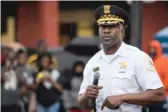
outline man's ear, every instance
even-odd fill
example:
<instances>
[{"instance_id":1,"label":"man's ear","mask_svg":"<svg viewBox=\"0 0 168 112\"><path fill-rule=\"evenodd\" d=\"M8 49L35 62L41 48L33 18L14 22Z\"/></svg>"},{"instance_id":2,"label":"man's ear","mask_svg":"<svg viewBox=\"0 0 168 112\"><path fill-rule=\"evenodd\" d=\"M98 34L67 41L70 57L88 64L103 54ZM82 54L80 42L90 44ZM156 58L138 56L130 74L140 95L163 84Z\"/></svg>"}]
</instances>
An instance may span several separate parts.
<instances>
[{"instance_id":1,"label":"man's ear","mask_svg":"<svg viewBox=\"0 0 168 112\"><path fill-rule=\"evenodd\" d=\"M124 39L125 35L125 30L124 26L121 30L122 36Z\"/></svg>"},{"instance_id":2,"label":"man's ear","mask_svg":"<svg viewBox=\"0 0 168 112\"><path fill-rule=\"evenodd\" d=\"M121 32L124 33L124 28L123 29L122 27Z\"/></svg>"}]
</instances>

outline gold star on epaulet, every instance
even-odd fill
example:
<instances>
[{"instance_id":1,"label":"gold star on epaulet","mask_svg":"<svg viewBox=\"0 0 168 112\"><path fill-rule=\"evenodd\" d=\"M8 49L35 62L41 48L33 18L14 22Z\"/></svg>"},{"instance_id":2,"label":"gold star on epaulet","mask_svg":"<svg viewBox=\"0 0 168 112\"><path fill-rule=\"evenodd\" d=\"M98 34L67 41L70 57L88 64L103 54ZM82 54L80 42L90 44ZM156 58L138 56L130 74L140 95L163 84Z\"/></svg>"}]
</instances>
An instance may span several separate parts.
<instances>
[{"instance_id":1,"label":"gold star on epaulet","mask_svg":"<svg viewBox=\"0 0 168 112\"><path fill-rule=\"evenodd\" d=\"M144 63L147 68L147 70L154 71L155 71L155 68L152 60L149 56L145 56L144 59Z\"/></svg>"}]
</instances>

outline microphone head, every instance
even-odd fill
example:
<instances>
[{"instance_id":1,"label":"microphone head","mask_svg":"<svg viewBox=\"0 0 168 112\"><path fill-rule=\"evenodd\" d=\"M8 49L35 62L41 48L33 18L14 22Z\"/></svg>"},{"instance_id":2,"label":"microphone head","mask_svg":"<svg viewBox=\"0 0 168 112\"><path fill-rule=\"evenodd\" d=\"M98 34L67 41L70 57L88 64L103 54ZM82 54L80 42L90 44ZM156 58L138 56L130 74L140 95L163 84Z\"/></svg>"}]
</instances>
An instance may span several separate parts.
<instances>
[{"instance_id":1,"label":"microphone head","mask_svg":"<svg viewBox=\"0 0 168 112\"><path fill-rule=\"evenodd\" d=\"M100 73L99 72L95 72L93 81L93 85L97 85L96 86L98 85L99 77L100 77Z\"/></svg>"},{"instance_id":2,"label":"microphone head","mask_svg":"<svg viewBox=\"0 0 168 112\"><path fill-rule=\"evenodd\" d=\"M99 79L100 75L99 71L98 73L97 71L94 75L94 79Z\"/></svg>"}]
</instances>

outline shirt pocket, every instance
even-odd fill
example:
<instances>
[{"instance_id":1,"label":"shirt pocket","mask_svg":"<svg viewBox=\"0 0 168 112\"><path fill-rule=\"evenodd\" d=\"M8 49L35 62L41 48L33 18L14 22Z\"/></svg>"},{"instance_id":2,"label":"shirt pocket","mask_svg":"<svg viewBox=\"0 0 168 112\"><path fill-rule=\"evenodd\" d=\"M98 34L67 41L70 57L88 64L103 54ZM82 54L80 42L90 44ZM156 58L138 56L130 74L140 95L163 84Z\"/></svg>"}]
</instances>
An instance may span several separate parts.
<instances>
[{"instance_id":1,"label":"shirt pocket","mask_svg":"<svg viewBox=\"0 0 168 112\"><path fill-rule=\"evenodd\" d=\"M127 70L122 71L124 72L117 72L116 74L112 75L111 79L112 87L115 88L116 91L125 91L125 92L131 88L132 86L131 80L132 76L132 75L131 71Z\"/></svg>"}]
</instances>

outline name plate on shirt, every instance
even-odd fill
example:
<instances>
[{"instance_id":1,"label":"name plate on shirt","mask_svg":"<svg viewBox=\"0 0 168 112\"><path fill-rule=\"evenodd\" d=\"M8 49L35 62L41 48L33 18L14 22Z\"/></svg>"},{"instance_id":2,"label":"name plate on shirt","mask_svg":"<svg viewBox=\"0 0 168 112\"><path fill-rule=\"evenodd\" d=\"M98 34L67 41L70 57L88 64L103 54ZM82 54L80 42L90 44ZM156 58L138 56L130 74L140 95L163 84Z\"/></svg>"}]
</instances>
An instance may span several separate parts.
<instances>
[{"instance_id":1,"label":"name plate on shirt","mask_svg":"<svg viewBox=\"0 0 168 112\"><path fill-rule=\"evenodd\" d=\"M126 73L126 70L119 70L118 73Z\"/></svg>"}]
</instances>

